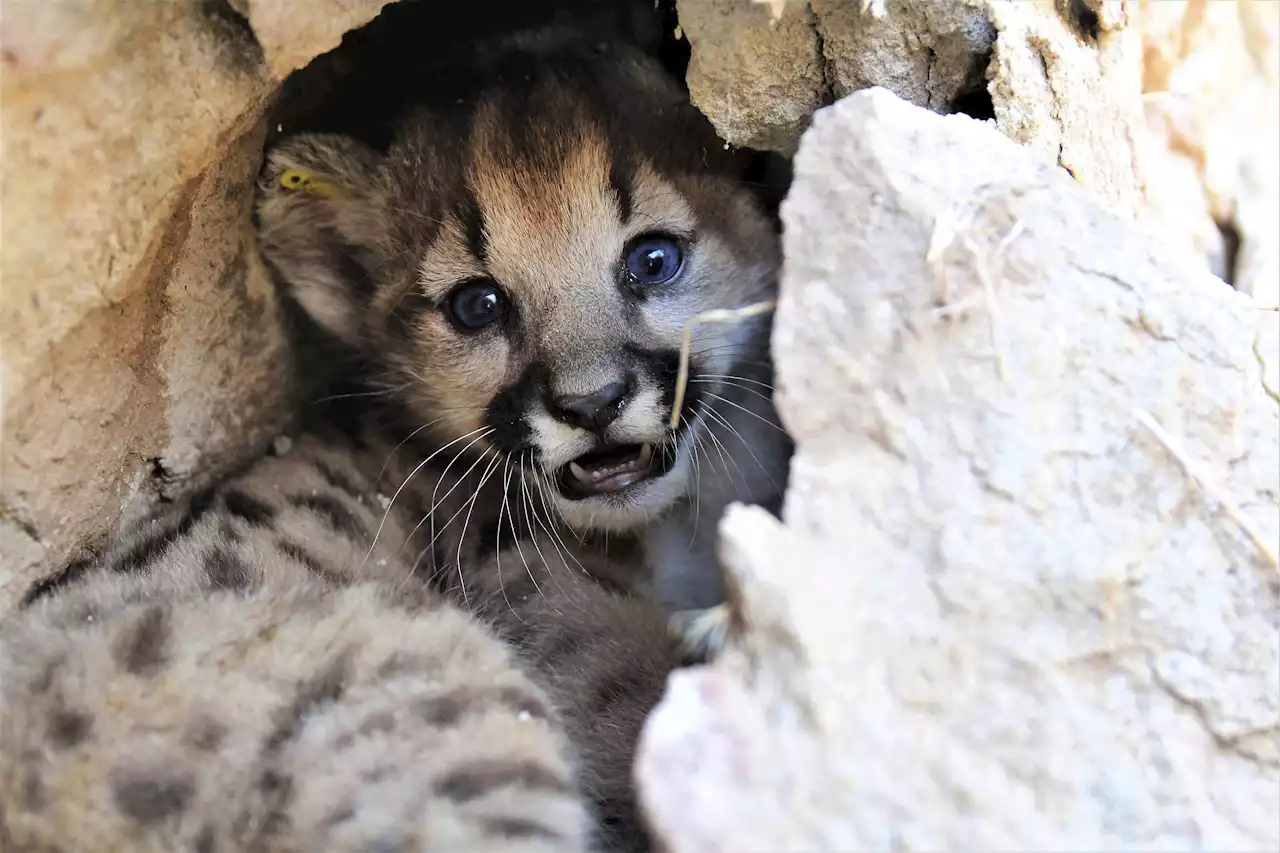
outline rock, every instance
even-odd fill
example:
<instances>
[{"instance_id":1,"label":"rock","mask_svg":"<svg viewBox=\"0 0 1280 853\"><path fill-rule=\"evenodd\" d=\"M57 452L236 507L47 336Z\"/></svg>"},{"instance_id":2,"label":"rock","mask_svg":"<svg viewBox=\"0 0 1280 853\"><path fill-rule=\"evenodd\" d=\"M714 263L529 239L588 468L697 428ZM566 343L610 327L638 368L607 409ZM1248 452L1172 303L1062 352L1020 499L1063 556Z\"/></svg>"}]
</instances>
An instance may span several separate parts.
<instances>
[{"instance_id":1,"label":"rock","mask_svg":"<svg viewBox=\"0 0 1280 853\"><path fill-rule=\"evenodd\" d=\"M1223 3L1168 3L1146 1L1140 5L1145 58L1143 83L1146 120L1142 154L1148 173L1148 211L1173 245L1200 256L1210 268L1264 307L1273 309L1280 304L1280 165L1276 153L1280 148L1280 4L1247 0ZM1266 366L1266 382L1272 393L1280 398L1280 314L1260 312L1255 350Z\"/></svg>"},{"instance_id":2,"label":"rock","mask_svg":"<svg viewBox=\"0 0 1280 853\"><path fill-rule=\"evenodd\" d=\"M0 19L0 141L4 218L0 227L0 380L6 400L0 419L0 615L37 582L106 533L123 512L217 474L276 435L285 417L290 367L273 290L251 255L248 213L265 131L262 117L283 70L334 44L343 27L364 22L382 4L329 1L324 17L282 0L246 3L139 3L108 0L9 0ZM275 25L261 44L243 15Z\"/></svg>"},{"instance_id":3,"label":"rock","mask_svg":"<svg viewBox=\"0 0 1280 853\"><path fill-rule=\"evenodd\" d=\"M693 47L688 79L692 99L730 143L791 153L813 110L834 99L870 86L884 86L906 100L939 112L969 111L994 120L1002 132L1037 152L1046 162L1062 164L1124 212L1133 213L1143 200L1143 180L1135 162L1135 139L1141 124L1141 39L1123 3L1013 3L984 0L817 0L766 5L738 0L682 0L681 24Z\"/></svg>"},{"instance_id":4,"label":"rock","mask_svg":"<svg viewBox=\"0 0 1280 853\"><path fill-rule=\"evenodd\" d=\"M682 0L679 6L680 25L692 48L686 79L693 102L711 119L721 137L734 144L791 154L813 111L830 100L829 85L825 78L825 62L815 30L815 18L807 3L747 3L742 0Z\"/></svg>"},{"instance_id":5,"label":"rock","mask_svg":"<svg viewBox=\"0 0 1280 853\"><path fill-rule=\"evenodd\" d=\"M965 116L940 117L873 88L819 111L798 152L794 189L783 207L786 264L774 338L780 413L798 443L782 524L758 511L735 507L721 522L722 552L736 620L731 645L715 664L676 674L643 733L637 769L643 806L666 851L913 849L1277 849L1280 838L1280 645L1275 625L1280 586L1274 551L1280 535L1280 410L1264 388L1250 338L1257 312L1247 297L1165 251L1161 242L1029 151Z\"/></svg>"},{"instance_id":6,"label":"rock","mask_svg":"<svg viewBox=\"0 0 1280 853\"><path fill-rule=\"evenodd\" d=\"M336 47L345 33L367 24L390 0L241 0L242 12L262 48L267 63L277 78L282 78L290 72L305 65L317 56Z\"/></svg>"}]
</instances>

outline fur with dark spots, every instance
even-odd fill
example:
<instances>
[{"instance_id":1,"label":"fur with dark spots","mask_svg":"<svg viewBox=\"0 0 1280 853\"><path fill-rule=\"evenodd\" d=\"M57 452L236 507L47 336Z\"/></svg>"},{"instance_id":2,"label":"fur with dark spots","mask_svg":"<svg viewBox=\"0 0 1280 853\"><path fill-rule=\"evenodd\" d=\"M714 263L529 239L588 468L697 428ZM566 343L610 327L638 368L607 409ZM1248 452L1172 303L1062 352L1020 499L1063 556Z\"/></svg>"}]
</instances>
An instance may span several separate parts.
<instances>
[{"instance_id":1,"label":"fur with dark spots","mask_svg":"<svg viewBox=\"0 0 1280 853\"><path fill-rule=\"evenodd\" d=\"M287 540L283 540L277 543L277 547L282 554L301 565L313 574L331 584L336 585L341 585L345 583L345 579L340 575L326 568L320 560L301 545Z\"/></svg>"},{"instance_id":2,"label":"fur with dark spots","mask_svg":"<svg viewBox=\"0 0 1280 853\"><path fill-rule=\"evenodd\" d=\"M197 750L211 753L216 752L228 732L228 727L220 721L208 716L200 716L190 723L184 735L184 741Z\"/></svg>"},{"instance_id":3,"label":"fur with dark spots","mask_svg":"<svg viewBox=\"0 0 1280 853\"><path fill-rule=\"evenodd\" d=\"M158 529L152 531L113 565L114 571L123 574L145 571L171 547L174 542L185 537L213 506L216 499L216 493L211 489L206 489L193 496L188 503L185 514L174 528L167 528L159 524L155 525Z\"/></svg>"},{"instance_id":4,"label":"fur with dark spots","mask_svg":"<svg viewBox=\"0 0 1280 853\"><path fill-rule=\"evenodd\" d=\"M429 725L442 728L455 726L468 708L468 704L456 695L446 695L421 700L415 704L415 712Z\"/></svg>"},{"instance_id":5,"label":"fur with dark spots","mask_svg":"<svg viewBox=\"0 0 1280 853\"><path fill-rule=\"evenodd\" d=\"M266 527L272 523L276 515L276 510L266 503L251 495L239 490L231 489L223 494L223 502L228 512L235 517L254 527Z\"/></svg>"},{"instance_id":6,"label":"fur with dark spots","mask_svg":"<svg viewBox=\"0 0 1280 853\"><path fill-rule=\"evenodd\" d=\"M408 853L412 849L411 844L409 839L402 837L382 837L371 842L367 849L369 853Z\"/></svg>"},{"instance_id":7,"label":"fur with dark spots","mask_svg":"<svg viewBox=\"0 0 1280 853\"><path fill-rule=\"evenodd\" d=\"M519 714L528 714L532 719L545 720L551 718L551 711L546 702L533 692L512 686L506 686L497 689L497 700L502 704L514 710Z\"/></svg>"},{"instance_id":8,"label":"fur with dark spots","mask_svg":"<svg viewBox=\"0 0 1280 853\"><path fill-rule=\"evenodd\" d=\"M137 544L120 559L111 566L113 570L122 574L132 573L145 570L172 545L172 539L173 531L165 529L154 533Z\"/></svg>"},{"instance_id":9,"label":"fur with dark spots","mask_svg":"<svg viewBox=\"0 0 1280 853\"><path fill-rule=\"evenodd\" d=\"M48 732L51 743L58 749L70 749L85 741L92 731L92 718L83 712L63 707L59 707L51 713L48 722Z\"/></svg>"},{"instance_id":10,"label":"fur with dark spots","mask_svg":"<svg viewBox=\"0 0 1280 853\"><path fill-rule=\"evenodd\" d=\"M275 725L264 741L262 752L262 767L256 783L260 800L253 808L263 807L264 813L257 836L248 847L249 851L266 850L270 840L288 823L287 810L296 790L292 778L280 765L281 757L287 747L300 733L307 719L319 709L340 699L345 691L350 669L350 650L338 655L300 686L289 704L277 712ZM238 822L245 823L249 818L243 814Z\"/></svg>"},{"instance_id":11,"label":"fur with dark spots","mask_svg":"<svg viewBox=\"0 0 1280 853\"><path fill-rule=\"evenodd\" d=\"M203 567L210 585L216 588L239 590L245 588L250 583L252 571L241 557L226 547L219 545L211 549L203 558Z\"/></svg>"},{"instance_id":12,"label":"fur with dark spots","mask_svg":"<svg viewBox=\"0 0 1280 853\"><path fill-rule=\"evenodd\" d=\"M376 677L380 680L391 680L397 678L409 676L418 676L429 671L428 660L422 656L402 651L397 651L380 664L376 671Z\"/></svg>"},{"instance_id":13,"label":"fur with dark spots","mask_svg":"<svg viewBox=\"0 0 1280 853\"><path fill-rule=\"evenodd\" d=\"M493 688L464 688L439 696L431 697L416 701L414 711L429 724L440 727L452 727L470 713L478 713L496 705L506 713L523 714L532 719L545 720L551 716L551 710L542 699L531 691L512 686Z\"/></svg>"},{"instance_id":14,"label":"fur with dark spots","mask_svg":"<svg viewBox=\"0 0 1280 853\"><path fill-rule=\"evenodd\" d=\"M529 761L508 762L504 761L488 761L474 764L452 770L437 782L436 789L440 794L458 803L474 800L500 788L513 787L555 793L568 794L572 792L572 786L549 769Z\"/></svg>"},{"instance_id":15,"label":"fur with dark spots","mask_svg":"<svg viewBox=\"0 0 1280 853\"><path fill-rule=\"evenodd\" d=\"M214 829L210 826L205 826L200 832L194 843L193 853L215 853L216 849L216 834Z\"/></svg>"},{"instance_id":16,"label":"fur with dark spots","mask_svg":"<svg viewBox=\"0 0 1280 853\"><path fill-rule=\"evenodd\" d=\"M369 487L362 487L356 483L354 479L344 472L332 466L320 459L316 459L312 461L316 470L329 486L346 494L355 497L371 491Z\"/></svg>"},{"instance_id":17,"label":"fur with dark spots","mask_svg":"<svg viewBox=\"0 0 1280 853\"><path fill-rule=\"evenodd\" d=\"M139 676L150 676L159 671L167 660L169 639L171 630L169 612L161 605L150 605L116 641L114 652L117 663L128 673Z\"/></svg>"},{"instance_id":18,"label":"fur with dark spots","mask_svg":"<svg viewBox=\"0 0 1280 853\"><path fill-rule=\"evenodd\" d=\"M329 495L319 494L318 495L294 496L289 499L290 505L316 515L322 519L329 527L353 540L363 540L368 538L369 530L340 499Z\"/></svg>"},{"instance_id":19,"label":"fur with dark spots","mask_svg":"<svg viewBox=\"0 0 1280 853\"><path fill-rule=\"evenodd\" d=\"M24 609L40 599L83 577L89 570L97 564L99 558L98 554L90 552L81 556L70 562L60 571L51 577L45 579L35 585L28 590L18 605L19 609Z\"/></svg>"},{"instance_id":20,"label":"fur with dark spots","mask_svg":"<svg viewBox=\"0 0 1280 853\"><path fill-rule=\"evenodd\" d=\"M305 719L319 707L338 701L344 693L350 668L350 652L337 655L329 664L318 671L298 688L291 703L279 712L276 724L265 743L264 748L267 753L278 753L300 730Z\"/></svg>"},{"instance_id":21,"label":"fur with dark spots","mask_svg":"<svg viewBox=\"0 0 1280 853\"><path fill-rule=\"evenodd\" d=\"M147 768L129 767L117 768L111 772L109 783L113 800L120 811L132 819L144 825L152 825L180 815L185 809L196 790L195 782L190 776L172 768L156 766Z\"/></svg>"},{"instance_id":22,"label":"fur with dark spots","mask_svg":"<svg viewBox=\"0 0 1280 853\"><path fill-rule=\"evenodd\" d=\"M544 825L528 819L515 817L489 817L483 819L481 824L484 832L488 835L494 835L509 839L532 839L563 842L562 836Z\"/></svg>"},{"instance_id":23,"label":"fur with dark spots","mask_svg":"<svg viewBox=\"0 0 1280 853\"><path fill-rule=\"evenodd\" d=\"M329 828L335 827L350 820L355 817L356 812L354 807L350 805L344 805L333 812L325 821L325 826Z\"/></svg>"},{"instance_id":24,"label":"fur with dark spots","mask_svg":"<svg viewBox=\"0 0 1280 853\"><path fill-rule=\"evenodd\" d=\"M387 710L373 715L361 722L358 728L358 734L366 737L377 734L392 732L396 726L395 714Z\"/></svg>"},{"instance_id":25,"label":"fur with dark spots","mask_svg":"<svg viewBox=\"0 0 1280 853\"><path fill-rule=\"evenodd\" d=\"M33 812L38 812L43 810L47 802L47 795L45 783L34 768L29 767L23 780L23 806Z\"/></svg>"}]
</instances>

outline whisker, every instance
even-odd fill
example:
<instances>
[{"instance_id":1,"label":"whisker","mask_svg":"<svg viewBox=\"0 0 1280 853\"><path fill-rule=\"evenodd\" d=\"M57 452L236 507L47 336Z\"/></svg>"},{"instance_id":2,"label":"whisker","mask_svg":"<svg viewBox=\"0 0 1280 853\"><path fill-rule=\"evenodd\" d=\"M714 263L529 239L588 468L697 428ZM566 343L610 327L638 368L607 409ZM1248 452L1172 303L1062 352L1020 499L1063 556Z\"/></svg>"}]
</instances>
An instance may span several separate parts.
<instances>
[{"instance_id":1,"label":"whisker","mask_svg":"<svg viewBox=\"0 0 1280 853\"><path fill-rule=\"evenodd\" d=\"M779 425L756 413L747 408L712 392L706 392L707 396L713 398L742 411L747 414L783 434L787 435L786 431Z\"/></svg>"},{"instance_id":2,"label":"whisker","mask_svg":"<svg viewBox=\"0 0 1280 853\"><path fill-rule=\"evenodd\" d=\"M757 389L746 386L727 380L713 380L691 379L689 384L720 385L724 385L736 388L746 392L751 393L773 405L773 400L771 396L762 392Z\"/></svg>"},{"instance_id":3,"label":"whisker","mask_svg":"<svg viewBox=\"0 0 1280 853\"><path fill-rule=\"evenodd\" d=\"M499 589L510 613L523 623L526 621L513 607L506 592L502 574L501 561L501 531L504 510L509 512L509 494L511 475L511 459L508 455L504 468L504 476L503 499L499 510L495 538L495 559L497 571ZM515 530L515 522L512 518L513 537L520 552L519 537ZM523 560L523 553L519 552L522 560ZM529 569L525 560L526 570Z\"/></svg>"},{"instance_id":4,"label":"whisker","mask_svg":"<svg viewBox=\"0 0 1280 853\"><path fill-rule=\"evenodd\" d=\"M469 508L459 538L456 556L456 564L461 587L464 604L469 610L469 598L466 591L465 578L462 567L461 555L466 539L466 533L472 513L482 490L501 460L496 456L493 461L482 476L470 500Z\"/></svg>"},{"instance_id":5,"label":"whisker","mask_svg":"<svg viewBox=\"0 0 1280 853\"><path fill-rule=\"evenodd\" d=\"M713 443L721 459L725 474L739 497L743 494L746 479L740 467L727 450L716 435L712 422L704 421L706 433ZM743 479L743 487L734 481L731 473L728 469L728 462L726 459L733 462L735 468ZM705 407L703 412L716 418L717 422L724 423L723 419L709 407Z\"/></svg>"},{"instance_id":6,"label":"whisker","mask_svg":"<svg viewBox=\"0 0 1280 853\"><path fill-rule=\"evenodd\" d=\"M457 438L430 454L415 467L396 490L388 504L360 568L366 563L373 552L392 509L396 501L403 490L416 474L441 452L456 443L484 429L483 427L472 431Z\"/></svg>"},{"instance_id":7,"label":"whisker","mask_svg":"<svg viewBox=\"0 0 1280 853\"><path fill-rule=\"evenodd\" d=\"M756 463L758 468L763 472L776 492L782 491L767 468L755 453L750 444L733 425L727 418L709 407L705 410L712 415L730 431L747 451ZM740 467L738 472L742 473ZM746 479L744 474L742 478Z\"/></svg>"},{"instance_id":8,"label":"whisker","mask_svg":"<svg viewBox=\"0 0 1280 853\"><path fill-rule=\"evenodd\" d=\"M696 498L701 492L701 465L698 451L703 450L702 443L698 437L694 437L692 443L692 455L695 482L694 495L692 502L694 507L694 517L690 542L690 547L696 539L700 516L700 508L701 502ZM693 435L688 417L682 417L687 429L687 434Z\"/></svg>"},{"instance_id":9,"label":"whisker","mask_svg":"<svg viewBox=\"0 0 1280 853\"><path fill-rule=\"evenodd\" d=\"M526 471L521 469L521 486L524 499L522 503L525 511L526 523L530 525L532 535L531 539L537 551L543 567L548 570L548 574L559 590L563 593L563 589L558 578L550 569L550 565L538 542L537 532L530 520L530 512L532 508L533 520L547 532L548 538L553 547L557 547L557 552L563 563L564 559L551 536L550 531L538 515L536 509L532 504L528 489ZM530 571L530 577L544 601L549 601L534 578ZM560 615L559 609L552 604L553 609Z\"/></svg>"},{"instance_id":10,"label":"whisker","mask_svg":"<svg viewBox=\"0 0 1280 853\"><path fill-rule=\"evenodd\" d=\"M553 507L559 516L564 527L574 536L572 528L568 526L563 514L554 503L554 499L550 494L550 486L542 480L535 480L549 524L548 532L566 569L570 569L565 558L566 553L583 574L590 574L578 559L558 531L562 525L557 525L552 515ZM565 551L559 550L561 545ZM559 545L555 545L558 539Z\"/></svg>"},{"instance_id":11,"label":"whisker","mask_svg":"<svg viewBox=\"0 0 1280 853\"><path fill-rule=\"evenodd\" d=\"M430 507L410 532L406 540L410 540L427 521L431 522L430 532L432 536L431 543L436 541L435 529L434 525L436 512L454 491L462 485L480 463L485 460L485 455L481 454L472 464L454 483L438 501L435 496L444 478L454 463L464 455L469 448L479 441L485 438L489 433L484 433L474 439L455 454L437 480L437 485L433 488Z\"/></svg>"},{"instance_id":12,"label":"whisker","mask_svg":"<svg viewBox=\"0 0 1280 853\"><path fill-rule=\"evenodd\" d=\"M773 384L766 382L736 375L730 374L717 374L699 373L696 377L700 380L717 379L721 380L742 382L766 388L770 390L776 390Z\"/></svg>"}]
</instances>

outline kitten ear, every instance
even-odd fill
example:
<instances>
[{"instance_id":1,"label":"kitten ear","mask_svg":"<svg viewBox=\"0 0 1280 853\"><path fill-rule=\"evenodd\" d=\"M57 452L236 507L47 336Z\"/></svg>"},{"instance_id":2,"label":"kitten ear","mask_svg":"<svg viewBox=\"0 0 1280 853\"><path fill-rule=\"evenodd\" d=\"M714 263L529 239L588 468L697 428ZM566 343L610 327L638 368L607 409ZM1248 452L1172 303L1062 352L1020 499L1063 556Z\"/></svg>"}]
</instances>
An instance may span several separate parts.
<instances>
[{"instance_id":1,"label":"kitten ear","mask_svg":"<svg viewBox=\"0 0 1280 853\"><path fill-rule=\"evenodd\" d=\"M377 209L380 155L352 138L334 134L304 134L290 138L269 151L258 185L256 205L258 242L262 257L288 287L298 302L319 324L347 343L357 343L360 337L362 314L375 286L371 278L373 249L379 241Z\"/></svg>"}]
</instances>

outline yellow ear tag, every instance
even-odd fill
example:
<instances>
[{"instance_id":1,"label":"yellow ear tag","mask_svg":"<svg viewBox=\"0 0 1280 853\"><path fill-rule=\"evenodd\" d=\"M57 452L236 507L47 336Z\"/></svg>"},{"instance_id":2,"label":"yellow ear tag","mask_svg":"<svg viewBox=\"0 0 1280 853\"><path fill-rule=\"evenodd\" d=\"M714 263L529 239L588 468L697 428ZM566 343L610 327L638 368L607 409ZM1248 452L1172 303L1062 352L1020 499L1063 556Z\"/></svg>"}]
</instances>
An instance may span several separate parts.
<instances>
[{"instance_id":1,"label":"yellow ear tag","mask_svg":"<svg viewBox=\"0 0 1280 853\"><path fill-rule=\"evenodd\" d=\"M290 169L283 172L280 178L280 184L285 189L305 192L323 198L333 198L342 194L340 187L336 184L325 179L317 177L306 171L298 169Z\"/></svg>"}]
</instances>

